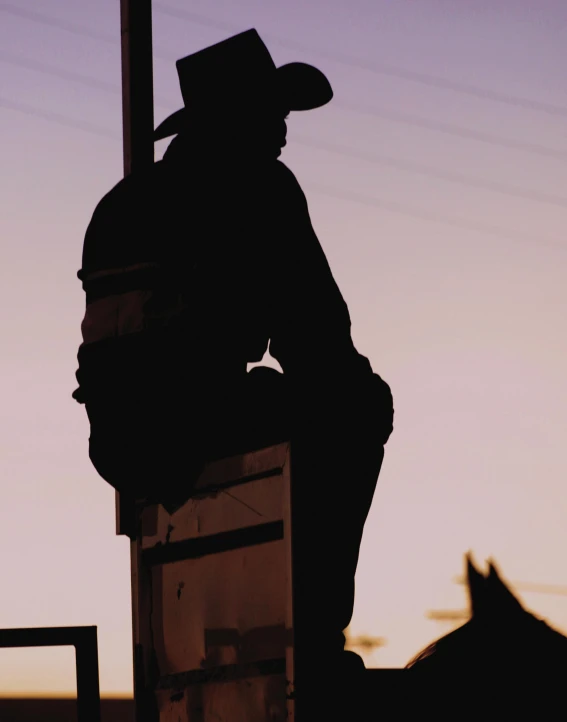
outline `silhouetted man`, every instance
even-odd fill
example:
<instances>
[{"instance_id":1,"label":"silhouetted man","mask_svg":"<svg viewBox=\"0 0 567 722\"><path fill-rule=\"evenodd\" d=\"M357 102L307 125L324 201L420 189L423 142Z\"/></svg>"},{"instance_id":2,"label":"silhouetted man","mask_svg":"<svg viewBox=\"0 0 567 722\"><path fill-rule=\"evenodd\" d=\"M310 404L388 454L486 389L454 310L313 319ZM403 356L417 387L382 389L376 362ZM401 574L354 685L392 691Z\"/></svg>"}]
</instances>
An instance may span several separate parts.
<instances>
[{"instance_id":1,"label":"silhouetted man","mask_svg":"<svg viewBox=\"0 0 567 722\"><path fill-rule=\"evenodd\" d=\"M393 409L389 387L373 372L368 360L356 352L351 338L349 313L311 224L305 197L293 174L278 159L285 142L287 113L319 107L332 100L332 90L324 74L311 66L293 62L278 69L256 31L250 30L177 62L185 107L164 121L156 130L155 140L175 135L163 158L148 171L122 180L98 205L86 234L81 277L87 296L76 398L85 403L91 423L90 456L101 476L118 489L134 488L138 496L160 501L171 512L189 497L191 484L207 459L291 438L296 490L294 494L297 589L295 629L311 640L316 668L321 670L320 683L311 669L313 688L325 684L325 674L341 675L345 629L350 621L354 600L354 579L361 536L383 458L383 447L392 431ZM260 362L268 348L283 370L283 375L266 368L247 373L247 363Z\"/></svg>"}]
</instances>

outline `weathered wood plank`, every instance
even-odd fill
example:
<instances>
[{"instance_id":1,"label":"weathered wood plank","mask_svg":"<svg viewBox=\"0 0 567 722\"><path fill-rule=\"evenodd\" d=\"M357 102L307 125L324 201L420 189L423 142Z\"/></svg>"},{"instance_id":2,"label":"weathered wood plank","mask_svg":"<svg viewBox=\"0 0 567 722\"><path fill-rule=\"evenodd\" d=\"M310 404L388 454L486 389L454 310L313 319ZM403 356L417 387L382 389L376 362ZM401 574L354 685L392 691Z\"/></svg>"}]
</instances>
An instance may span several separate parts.
<instances>
[{"instance_id":1,"label":"weathered wood plank","mask_svg":"<svg viewBox=\"0 0 567 722\"><path fill-rule=\"evenodd\" d=\"M238 664L282 657L286 654L286 605L285 546L283 541L279 541L155 567L152 571L152 590L153 610L152 619L153 641L160 676L225 665Z\"/></svg>"},{"instance_id":2,"label":"weathered wood plank","mask_svg":"<svg viewBox=\"0 0 567 722\"><path fill-rule=\"evenodd\" d=\"M160 544L172 543L272 522L283 519L283 477L280 475L261 479L218 491L204 498L193 498L171 516L160 506L146 507L142 512L142 548L147 549Z\"/></svg>"}]
</instances>

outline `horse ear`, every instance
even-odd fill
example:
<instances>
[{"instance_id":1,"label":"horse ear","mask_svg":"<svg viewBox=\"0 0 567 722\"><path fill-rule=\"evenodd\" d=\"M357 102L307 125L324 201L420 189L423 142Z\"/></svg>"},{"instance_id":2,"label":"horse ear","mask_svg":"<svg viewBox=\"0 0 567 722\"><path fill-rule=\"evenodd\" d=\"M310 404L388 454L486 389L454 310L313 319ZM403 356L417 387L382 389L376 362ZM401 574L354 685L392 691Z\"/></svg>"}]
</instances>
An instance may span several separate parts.
<instances>
[{"instance_id":1,"label":"horse ear","mask_svg":"<svg viewBox=\"0 0 567 722\"><path fill-rule=\"evenodd\" d=\"M476 568L473 562L470 550L466 555L466 567L469 595L472 615L478 615L486 605L486 579L482 573Z\"/></svg>"},{"instance_id":2,"label":"horse ear","mask_svg":"<svg viewBox=\"0 0 567 722\"><path fill-rule=\"evenodd\" d=\"M487 577L488 589L491 602L495 607L501 610L512 611L525 611L521 603L502 579L493 561L489 559L489 572Z\"/></svg>"}]
</instances>

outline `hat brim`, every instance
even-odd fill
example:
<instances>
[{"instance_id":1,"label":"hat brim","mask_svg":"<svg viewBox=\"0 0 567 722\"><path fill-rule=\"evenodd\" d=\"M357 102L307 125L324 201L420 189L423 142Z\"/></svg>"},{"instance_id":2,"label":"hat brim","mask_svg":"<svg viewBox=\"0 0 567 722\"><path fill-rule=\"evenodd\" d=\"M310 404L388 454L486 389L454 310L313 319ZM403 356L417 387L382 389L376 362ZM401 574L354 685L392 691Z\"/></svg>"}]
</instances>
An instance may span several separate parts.
<instances>
[{"instance_id":1,"label":"hat brim","mask_svg":"<svg viewBox=\"0 0 567 722\"><path fill-rule=\"evenodd\" d=\"M303 63L296 62L287 64L277 68L275 75L276 89L282 101L290 111L303 111L315 109L326 105L333 97L333 91L327 78L322 72L313 66ZM182 108L166 118L154 131L154 142L170 137L179 133L187 123L189 112L188 108Z\"/></svg>"},{"instance_id":2,"label":"hat brim","mask_svg":"<svg viewBox=\"0 0 567 722\"><path fill-rule=\"evenodd\" d=\"M169 116L157 126L154 132L154 142L170 137L179 133L185 124L186 122L187 110L186 108L182 108Z\"/></svg>"}]
</instances>

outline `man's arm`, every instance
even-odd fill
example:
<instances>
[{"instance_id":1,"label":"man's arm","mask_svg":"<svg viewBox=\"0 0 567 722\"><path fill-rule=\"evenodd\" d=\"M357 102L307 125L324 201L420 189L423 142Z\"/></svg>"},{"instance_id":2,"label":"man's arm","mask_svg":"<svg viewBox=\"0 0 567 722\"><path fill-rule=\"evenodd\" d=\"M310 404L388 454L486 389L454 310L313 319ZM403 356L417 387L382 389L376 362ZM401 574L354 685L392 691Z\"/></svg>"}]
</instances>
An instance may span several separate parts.
<instances>
[{"instance_id":1,"label":"man's arm","mask_svg":"<svg viewBox=\"0 0 567 722\"><path fill-rule=\"evenodd\" d=\"M351 336L351 324L348 309L332 273L326 257L312 225L305 196L293 173L282 164L278 163L276 194L271 207L275 234L276 259L273 319L270 348L271 355L278 360L284 372L302 375L342 368L353 363L360 364L363 358L355 350ZM365 367L370 368L365 358Z\"/></svg>"}]
</instances>

